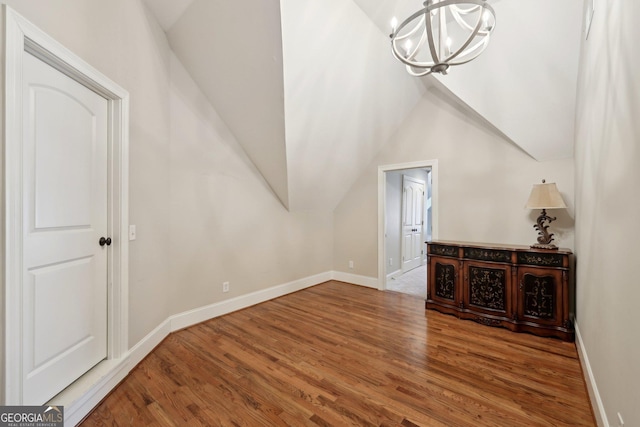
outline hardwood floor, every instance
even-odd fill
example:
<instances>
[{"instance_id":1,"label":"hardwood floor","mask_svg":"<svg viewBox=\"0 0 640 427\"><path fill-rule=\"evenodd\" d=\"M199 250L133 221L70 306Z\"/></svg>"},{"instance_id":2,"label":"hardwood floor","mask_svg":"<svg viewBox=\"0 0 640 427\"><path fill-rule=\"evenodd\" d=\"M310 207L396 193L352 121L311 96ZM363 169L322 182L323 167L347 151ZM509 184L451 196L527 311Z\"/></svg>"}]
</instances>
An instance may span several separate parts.
<instances>
[{"instance_id":1,"label":"hardwood floor","mask_svg":"<svg viewBox=\"0 0 640 427\"><path fill-rule=\"evenodd\" d=\"M409 295L379 291L332 281L215 319L172 334L147 357L83 422L81 426L286 426L595 426L574 344L485 326L424 309L424 301Z\"/></svg>"}]
</instances>

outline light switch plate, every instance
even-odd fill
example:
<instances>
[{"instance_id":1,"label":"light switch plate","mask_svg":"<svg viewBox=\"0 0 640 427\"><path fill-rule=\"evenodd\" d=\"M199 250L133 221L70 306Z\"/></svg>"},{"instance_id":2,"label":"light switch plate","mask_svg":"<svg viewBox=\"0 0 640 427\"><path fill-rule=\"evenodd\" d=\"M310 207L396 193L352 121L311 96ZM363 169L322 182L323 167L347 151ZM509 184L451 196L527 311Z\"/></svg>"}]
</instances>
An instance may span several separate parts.
<instances>
[{"instance_id":1,"label":"light switch plate","mask_svg":"<svg viewBox=\"0 0 640 427\"><path fill-rule=\"evenodd\" d=\"M136 226L134 225L130 225L129 228L129 240L131 241L136 240Z\"/></svg>"}]
</instances>

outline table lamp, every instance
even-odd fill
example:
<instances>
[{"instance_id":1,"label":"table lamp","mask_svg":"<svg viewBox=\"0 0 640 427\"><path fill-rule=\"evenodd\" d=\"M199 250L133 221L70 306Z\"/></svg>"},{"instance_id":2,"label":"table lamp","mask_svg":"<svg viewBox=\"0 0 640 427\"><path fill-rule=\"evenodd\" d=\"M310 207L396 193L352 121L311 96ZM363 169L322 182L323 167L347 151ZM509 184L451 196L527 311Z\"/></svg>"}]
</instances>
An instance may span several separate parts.
<instances>
[{"instance_id":1,"label":"table lamp","mask_svg":"<svg viewBox=\"0 0 640 427\"><path fill-rule=\"evenodd\" d=\"M555 183L546 183L543 178L542 184L534 184L527 202L525 208L530 209L542 209L542 213L538 216L537 221L533 226L538 232L537 244L531 245L532 248L556 250L559 248L552 243L554 234L548 232L549 225L544 225L546 221L549 224L557 218L546 215L546 209L556 209L567 208L559 192Z\"/></svg>"}]
</instances>

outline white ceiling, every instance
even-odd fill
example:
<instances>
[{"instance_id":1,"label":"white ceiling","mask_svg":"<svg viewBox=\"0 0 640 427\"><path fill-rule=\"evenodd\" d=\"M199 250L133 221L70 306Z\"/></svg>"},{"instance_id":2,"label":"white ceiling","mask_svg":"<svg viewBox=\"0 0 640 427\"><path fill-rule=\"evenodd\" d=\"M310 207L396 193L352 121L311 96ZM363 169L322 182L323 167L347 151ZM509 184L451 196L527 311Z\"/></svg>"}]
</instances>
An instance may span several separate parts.
<instances>
[{"instance_id":1,"label":"white ceiling","mask_svg":"<svg viewBox=\"0 0 640 427\"><path fill-rule=\"evenodd\" d=\"M547 0L489 1L496 10L497 27L487 50L473 62L450 70L450 75L417 79L409 77L391 55L388 36L391 16L403 17L421 7L423 0L242 0L145 0L167 33L170 45L287 208L294 210L323 208L332 209L402 122L431 84L445 85L452 98L478 113L501 133L539 160L564 158L572 156L575 94L580 43L582 0Z\"/></svg>"}]
</instances>

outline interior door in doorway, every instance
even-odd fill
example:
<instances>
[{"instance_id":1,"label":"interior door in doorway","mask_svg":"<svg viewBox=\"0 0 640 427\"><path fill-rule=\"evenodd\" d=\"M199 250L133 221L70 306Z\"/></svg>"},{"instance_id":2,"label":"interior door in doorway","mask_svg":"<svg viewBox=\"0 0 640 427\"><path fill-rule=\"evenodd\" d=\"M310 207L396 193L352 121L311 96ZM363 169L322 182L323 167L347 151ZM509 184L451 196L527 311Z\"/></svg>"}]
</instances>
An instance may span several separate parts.
<instances>
[{"instance_id":1,"label":"interior door in doorway","mask_svg":"<svg viewBox=\"0 0 640 427\"><path fill-rule=\"evenodd\" d=\"M425 186L425 182L403 174L402 216L402 271L403 273L422 265L423 243L424 211Z\"/></svg>"},{"instance_id":2,"label":"interior door in doorway","mask_svg":"<svg viewBox=\"0 0 640 427\"><path fill-rule=\"evenodd\" d=\"M108 237L107 165L108 141L108 100L34 56L26 52L23 56L23 189L22 356L22 400L25 405L41 405L57 394L107 356L107 277L108 245L99 243L101 237Z\"/></svg>"}]
</instances>

